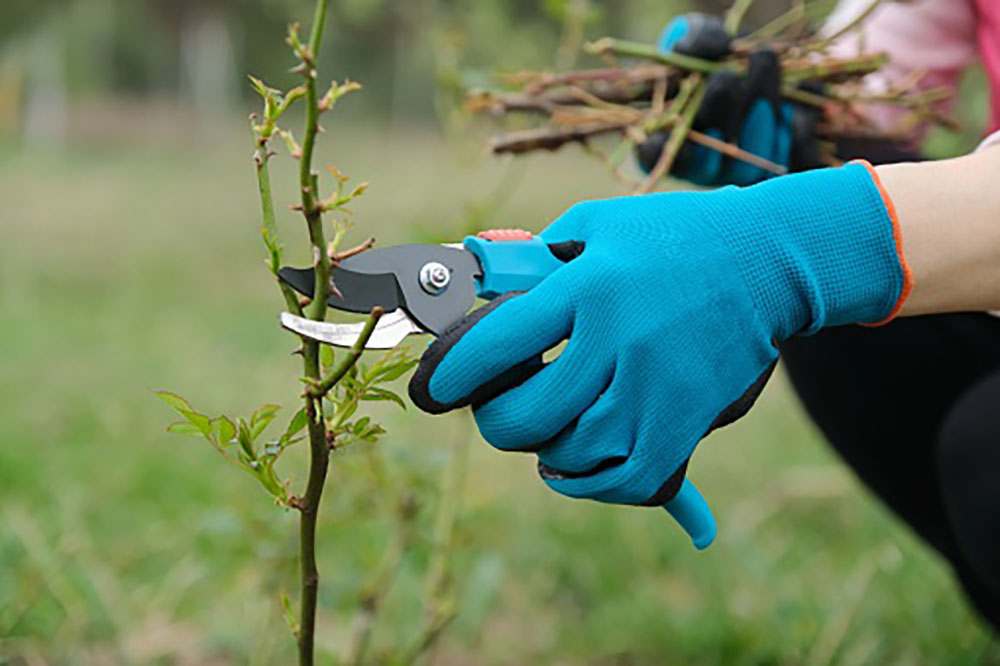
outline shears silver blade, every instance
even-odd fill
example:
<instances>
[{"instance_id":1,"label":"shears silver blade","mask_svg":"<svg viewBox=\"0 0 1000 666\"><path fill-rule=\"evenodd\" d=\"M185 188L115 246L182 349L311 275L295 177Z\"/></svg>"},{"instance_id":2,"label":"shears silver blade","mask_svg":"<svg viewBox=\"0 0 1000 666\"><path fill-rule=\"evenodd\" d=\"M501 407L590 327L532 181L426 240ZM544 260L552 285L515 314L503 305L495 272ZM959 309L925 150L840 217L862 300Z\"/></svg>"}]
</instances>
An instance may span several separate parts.
<instances>
[{"instance_id":1,"label":"shears silver blade","mask_svg":"<svg viewBox=\"0 0 1000 666\"><path fill-rule=\"evenodd\" d=\"M364 322L341 323L327 322L319 322L284 312L280 316L281 325L287 330L323 343L339 347L352 347L359 337L364 326ZM366 349L391 349L397 347L409 334L422 334L427 332L410 319L404 310L398 309L384 315L379 321L365 345Z\"/></svg>"}]
</instances>

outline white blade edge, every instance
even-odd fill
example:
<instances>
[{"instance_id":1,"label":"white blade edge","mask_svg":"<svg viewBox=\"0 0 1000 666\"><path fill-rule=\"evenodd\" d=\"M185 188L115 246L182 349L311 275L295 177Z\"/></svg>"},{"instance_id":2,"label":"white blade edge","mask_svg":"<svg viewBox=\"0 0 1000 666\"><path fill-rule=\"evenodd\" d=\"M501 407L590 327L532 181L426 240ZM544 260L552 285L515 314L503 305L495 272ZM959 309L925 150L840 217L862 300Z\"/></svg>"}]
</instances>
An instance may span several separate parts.
<instances>
[{"instance_id":1,"label":"white blade edge","mask_svg":"<svg viewBox=\"0 0 1000 666\"><path fill-rule=\"evenodd\" d=\"M362 332L366 322L345 323L319 322L297 316L284 311L280 317L281 324L285 329L314 340L334 346L348 348L352 347ZM392 349L410 334L422 334L426 332L418 325L400 308L382 316L364 348L369 349Z\"/></svg>"}]
</instances>

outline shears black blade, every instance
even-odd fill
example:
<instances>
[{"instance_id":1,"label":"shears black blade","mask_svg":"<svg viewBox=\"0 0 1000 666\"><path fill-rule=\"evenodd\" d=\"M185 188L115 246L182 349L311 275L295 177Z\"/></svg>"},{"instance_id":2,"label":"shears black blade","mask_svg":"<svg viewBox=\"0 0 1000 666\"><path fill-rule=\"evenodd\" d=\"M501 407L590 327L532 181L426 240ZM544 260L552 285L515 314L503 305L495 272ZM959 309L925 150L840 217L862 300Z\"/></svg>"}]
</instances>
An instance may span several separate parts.
<instances>
[{"instance_id":1,"label":"shears black blade","mask_svg":"<svg viewBox=\"0 0 1000 666\"><path fill-rule=\"evenodd\" d=\"M341 294L331 294L328 300L328 306L343 311L359 313L366 313L376 306L381 306L387 313L402 306L400 291L394 275L390 273L361 273L336 266L331 268L331 281ZM284 267L279 270L279 278L298 292L312 299L315 283L314 272L312 268L305 269Z\"/></svg>"},{"instance_id":2,"label":"shears black blade","mask_svg":"<svg viewBox=\"0 0 1000 666\"><path fill-rule=\"evenodd\" d=\"M466 314L475 302L476 292L475 278L480 274L479 262L471 253L461 248L436 244L409 244L367 251L341 261L331 272L332 281L342 295L332 294L328 300L328 306L342 311L366 313L377 305L388 312L402 308L423 331L439 336L446 328ZM300 293L311 297L314 286L314 272L312 268L300 269L285 267L279 271L279 278ZM435 271L444 280L440 287L429 286L426 275Z\"/></svg>"}]
</instances>

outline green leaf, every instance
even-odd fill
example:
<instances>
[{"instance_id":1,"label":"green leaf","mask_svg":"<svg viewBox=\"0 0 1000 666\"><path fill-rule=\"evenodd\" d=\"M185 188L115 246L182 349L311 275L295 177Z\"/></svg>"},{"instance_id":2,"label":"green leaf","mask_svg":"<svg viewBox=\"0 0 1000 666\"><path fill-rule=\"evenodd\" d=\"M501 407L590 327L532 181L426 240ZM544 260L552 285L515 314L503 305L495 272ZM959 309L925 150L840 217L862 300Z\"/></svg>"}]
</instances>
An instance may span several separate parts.
<instances>
[{"instance_id":1,"label":"green leaf","mask_svg":"<svg viewBox=\"0 0 1000 666\"><path fill-rule=\"evenodd\" d=\"M285 488L278 478L273 468L273 459L270 462L262 464L258 461L254 461L251 465L254 474L266 490L274 497L283 503L287 501L287 493Z\"/></svg>"},{"instance_id":2,"label":"green leaf","mask_svg":"<svg viewBox=\"0 0 1000 666\"><path fill-rule=\"evenodd\" d=\"M301 407L292 418L286 430L279 440L284 446L292 441L292 438L306 427L308 423L308 416L305 407Z\"/></svg>"},{"instance_id":3,"label":"green leaf","mask_svg":"<svg viewBox=\"0 0 1000 666\"><path fill-rule=\"evenodd\" d=\"M280 409L280 405L272 404L266 404L257 409L251 416L250 427L251 438L255 440L261 435L266 428L274 419Z\"/></svg>"},{"instance_id":4,"label":"green leaf","mask_svg":"<svg viewBox=\"0 0 1000 666\"><path fill-rule=\"evenodd\" d=\"M202 435L211 441L212 430L210 418L203 414L190 410L179 410L179 413L191 423L198 428Z\"/></svg>"},{"instance_id":5,"label":"green leaf","mask_svg":"<svg viewBox=\"0 0 1000 666\"><path fill-rule=\"evenodd\" d=\"M370 417L365 416L358 420L353 426L353 433L357 434L363 431L368 425L370 421Z\"/></svg>"},{"instance_id":6,"label":"green leaf","mask_svg":"<svg viewBox=\"0 0 1000 666\"><path fill-rule=\"evenodd\" d=\"M331 346L323 344L325 345L320 345L320 358L322 365L326 368L333 366L335 361L335 355Z\"/></svg>"},{"instance_id":7,"label":"green leaf","mask_svg":"<svg viewBox=\"0 0 1000 666\"><path fill-rule=\"evenodd\" d=\"M187 421L179 421L169 425L166 430L170 433L187 436L202 436L203 434L197 426Z\"/></svg>"},{"instance_id":8,"label":"green leaf","mask_svg":"<svg viewBox=\"0 0 1000 666\"><path fill-rule=\"evenodd\" d=\"M386 389L373 387L368 389L362 397L361 399L367 401L391 401L397 404L405 410L406 406L401 397L395 393Z\"/></svg>"},{"instance_id":9,"label":"green leaf","mask_svg":"<svg viewBox=\"0 0 1000 666\"><path fill-rule=\"evenodd\" d=\"M156 395L165 403L172 408L179 412L189 411L188 412L193 411L188 402L179 395L166 391L156 391Z\"/></svg>"},{"instance_id":10,"label":"green leaf","mask_svg":"<svg viewBox=\"0 0 1000 666\"><path fill-rule=\"evenodd\" d=\"M344 403L339 406L337 418L338 418L338 422L343 422L350 418L355 413L358 408L358 401L352 399L351 401Z\"/></svg>"},{"instance_id":11,"label":"green leaf","mask_svg":"<svg viewBox=\"0 0 1000 666\"><path fill-rule=\"evenodd\" d=\"M236 434L236 427L228 416L219 416L209 422L211 437L221 446L231 443Z\"/></svg>"},{"instance_id":12,"label":"green leaf","mask_svg":"<svg viewBox=\"0 0 1000 666\"><path fill-rule=\"evenodd\" d=\"M297 637L299 633L299 628L291 602L286 594L282 594L282 603L284 610L285 619L293 635Z\"/></svg>"},{"instance_id":13,"label":"green leaf","mask_svg":"<svg viewBox=\"0 0 1000 666\"><path fill-rule=\"evenodd\" d=\"M407 357L396 361L392 364L382 370L377 376L379 382L388 382L393 381L399 378L408 371L418 364L419 359L411 358Z\"/></svg>"},{"instance_id":14,"label":"green leaf","mask_svg":"<svg viewBox=\"0 0 1000 666\"><path fill-rule=\"evenodd\" d=\"M256 454L253 447L253 440L251 436L249 427L244 419L238 417L236 428L236 436L241 447L251 461L256 460Z\"/></svg>"},{"instance_id":15,"label":"green leaf","mask_svg":"<svg viewBox=\"0 0 1000 666\"><path fill-rule=\"evenodd\" d=\"M262 97L267 98L270 88L264 84L263 81L249 74L248 77L251 82L253 87L258 94Z\"/></svg>"}]
</instances>

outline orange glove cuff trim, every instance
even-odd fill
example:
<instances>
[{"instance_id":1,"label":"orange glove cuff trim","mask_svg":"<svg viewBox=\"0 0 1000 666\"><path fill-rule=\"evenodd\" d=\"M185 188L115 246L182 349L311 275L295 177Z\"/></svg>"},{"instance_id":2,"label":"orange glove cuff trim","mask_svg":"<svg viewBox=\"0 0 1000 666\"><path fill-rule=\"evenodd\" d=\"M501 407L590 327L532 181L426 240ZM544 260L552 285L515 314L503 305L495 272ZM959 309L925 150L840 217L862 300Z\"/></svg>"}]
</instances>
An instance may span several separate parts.
<instances>
[{"instance_id":1,"label":"orange glove cuff trim","mask_svg":"<svg viewBox=\"0 0 1000 666\"><path fill-rule=\"evenodd\" d=\"M893 235L898 259L903 271L903 285L898 299L887 317L877 322L862 323L861 326L879 326L889 323L898 315L904 303L911 293L914 286L914 279L908 263L904 255L902 234L897 212L894 204L884 187L875 168L867 160L852 160L852 162L863 165L867 170L880 194L892 225Z\"/></svg>"}]
</instances>

